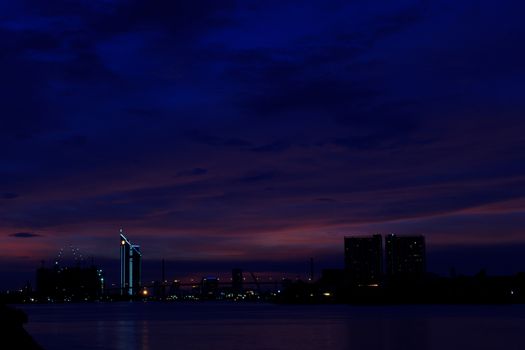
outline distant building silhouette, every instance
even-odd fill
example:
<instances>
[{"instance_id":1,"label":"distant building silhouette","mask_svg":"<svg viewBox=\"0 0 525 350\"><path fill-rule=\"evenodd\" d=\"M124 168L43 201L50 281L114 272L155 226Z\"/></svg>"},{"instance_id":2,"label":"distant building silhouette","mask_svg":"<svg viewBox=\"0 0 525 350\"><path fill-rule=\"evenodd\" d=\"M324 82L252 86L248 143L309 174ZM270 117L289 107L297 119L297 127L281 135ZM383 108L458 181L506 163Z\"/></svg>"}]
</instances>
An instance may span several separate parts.
<instances>
[{"instance_id":1,"label":"distant building silhouette","mask_svg":"<svg viewBox=\"0 0 525 350\"><path fill-rule=\"evenodd\" d=\"M180 280L175 280L171 283L169 291L169 295L172 296L180 297L181 295L181 290L180 286L181 284Z\"/></svg>"},{"instance_id":2,"label":"distant building silhouette","mask_svg":"<svg viewBox=\"0 0 525 350\"><path fill-rule=\"evenodd\" d=\"M37 296L44 298L50 298L55 300L64 301L93 300L103 295L104 279L101 270L94 266L87 267L73 266L61 267L56 263L53 268L48 268L42 267L38 269L36 274L37 290Z\"/></svg>"},{"instance_id":3,"label":"distant building silhouette","mask_svg":"<svg viewBox=\"0 0 525 350\"><path fill-rule=\"evenodd\" d=\"M426 257L425 240L424 236L399 236L392 234L386 236L385 241L386 271L388 277L418 278L422 277L426 271Z\"/></svg>"},{"instance_id":4,"label":"distant building silhouette","mask_svg":"<svg viewBox=\"0 0 525 350\"><path fill-rule=\"evenodd\" d=\"M216 277L203 277L201 283L201 297L205 299L214 299L217 297L219 290L219 279Z\"/></svg>"},{"instance_id":5,"label":"distant building silhouette","mask_svg":"<svg viewBox=\"0 0 525 350\"><path fill-rule=\"evenodd\" d=\"M232 269L232 291L235 293L239 294L243 292L243 273L242 269L235 268L237 269Z\"/></svg>"},{"instance_id":6,"label":"distant building silhouette","mask_svg":"<svg viewBox=\"0 0 525 350\"><path fill-rule=\"evenodd\" d=\"M129 240L124 236L122 228L120 231L120 255L121 277L121 295L125 295L134 296L139 294L141 286L141 260L142 256L140 250L140 246L131 244Z\"/></svg>"},{"instance_id":7,"label":"distant building silhouette","mask_svg":"<svg viewBox=\"0 0 525 350\"><path fill-rule=\"evenodd\" d=\"M370 237L344 237L345 255L345 273L351 284L358 286L366 286L377 285L381 283L383 271L383 262L382 239L381 235L374 235Z\"/></svg>"}]
</instances>

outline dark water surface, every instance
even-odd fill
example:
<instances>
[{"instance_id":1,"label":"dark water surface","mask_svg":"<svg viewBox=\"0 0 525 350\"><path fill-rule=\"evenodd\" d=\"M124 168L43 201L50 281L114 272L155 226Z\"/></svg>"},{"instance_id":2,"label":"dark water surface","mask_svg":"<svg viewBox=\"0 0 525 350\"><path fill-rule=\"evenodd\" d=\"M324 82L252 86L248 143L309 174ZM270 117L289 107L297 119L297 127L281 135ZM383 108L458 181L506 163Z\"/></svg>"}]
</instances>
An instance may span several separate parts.
<instances>
[{"instance_id":1,"label":"dark water surface","mask_svg":"<svg viewBox=\"0 0 525 350\"><path fill-rule=\"evenodd\" d=\"M525 349L525 305L511 306L368 306L326 305L305 306L262 304L216 303L135 303L39 305L24 305L18 306L28 313L29 319L26 329L46 350L115 349L137 350L176 349L186 350L201 349L225 350L246 349L254 350L271 349L327 349L331 350L348 349L395 349L412 350L437 349L441 350L470 349Z\"/></svg>"}]
</instances>

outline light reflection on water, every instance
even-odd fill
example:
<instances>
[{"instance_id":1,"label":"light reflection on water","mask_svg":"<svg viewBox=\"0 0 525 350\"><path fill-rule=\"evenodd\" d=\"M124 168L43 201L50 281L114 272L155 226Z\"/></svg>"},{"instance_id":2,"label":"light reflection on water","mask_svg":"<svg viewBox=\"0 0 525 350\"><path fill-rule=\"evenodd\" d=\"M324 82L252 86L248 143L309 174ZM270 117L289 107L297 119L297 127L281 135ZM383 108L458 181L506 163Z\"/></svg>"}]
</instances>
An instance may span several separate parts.
<instances>
[{"instance_id":1,"label":"light reflection on water","mask_svg":"<svg viewBox=\"0 0 525 350\"><path fill-rule=\"evenodd\" d=\"M28 314L30 321L26 328L46 350L75 349L116 349L139 350L174 349L248 349L252 350L275 349L326 349L377 350L446 349L522 349L525 342L525 306L372 306L360 307L341 305L294 306L289 305L217 303L139 303L39 305L20 305Z\"/></svg>"}]
</instances>

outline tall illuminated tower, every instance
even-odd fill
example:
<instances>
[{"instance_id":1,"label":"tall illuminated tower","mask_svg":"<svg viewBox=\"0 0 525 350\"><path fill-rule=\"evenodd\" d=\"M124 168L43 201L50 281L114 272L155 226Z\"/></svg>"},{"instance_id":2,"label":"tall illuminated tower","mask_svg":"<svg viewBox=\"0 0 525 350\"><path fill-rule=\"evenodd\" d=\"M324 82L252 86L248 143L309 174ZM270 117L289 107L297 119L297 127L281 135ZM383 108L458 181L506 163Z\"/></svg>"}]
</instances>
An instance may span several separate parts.
<instances>
[{"instance_id":1,"label":"tall illuminated tower","mask_svg":"<svg viewBox=\"0 0 525 350\"><path fill-rule=\"evenodd\" d=\"M121 279L121 295L127 295L131 296L136 295L140 292L141 282L141 259L140 246L131 244L131 242L124 236L122 228L120 231L120 257Z\"/></svg>"}]
</instances>

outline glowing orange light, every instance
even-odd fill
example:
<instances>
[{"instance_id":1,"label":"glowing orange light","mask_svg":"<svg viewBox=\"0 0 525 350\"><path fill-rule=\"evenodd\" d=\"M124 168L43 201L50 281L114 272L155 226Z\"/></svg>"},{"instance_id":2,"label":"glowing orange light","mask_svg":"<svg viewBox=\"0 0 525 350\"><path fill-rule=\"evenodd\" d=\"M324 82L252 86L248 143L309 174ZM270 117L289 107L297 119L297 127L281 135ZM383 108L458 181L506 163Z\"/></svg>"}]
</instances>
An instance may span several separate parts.
<instances>
[{"instance_id":1,"label":"glowing orange light","mask_svg":"<svg viewBox=\"0 0 525 350\"><path fill-rule=\"evenodd\" d=\"M125 245L125 241L123 239L121 242L121 245Z\"/></svg>"},{"instance_id":2,"label":"glowing orange light","mask_svg":"<svg viewBox=\"0 0 525 350\"><path fill-rule=\"evenodd\" d=\"M148 291L147 290L143 290L142 294L145 296L149 295L148 294Z\"/></svg>"}]
</instances>

